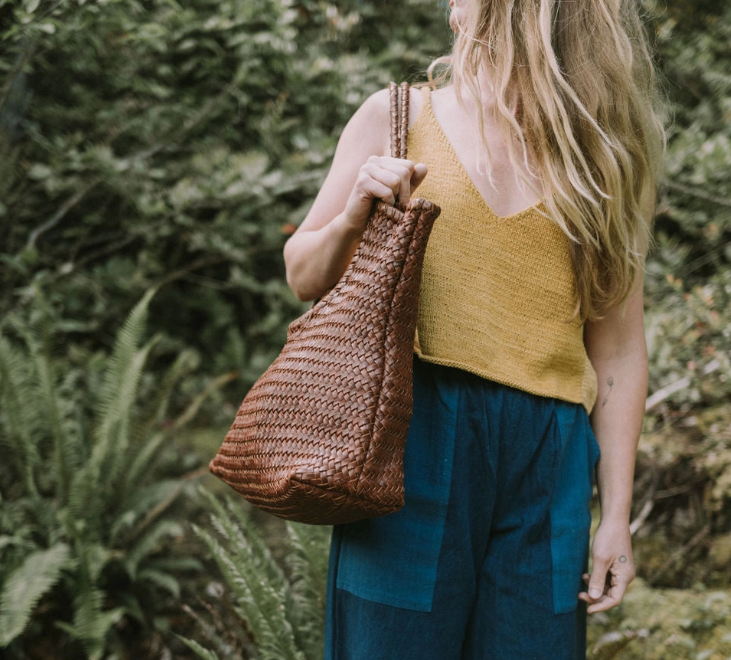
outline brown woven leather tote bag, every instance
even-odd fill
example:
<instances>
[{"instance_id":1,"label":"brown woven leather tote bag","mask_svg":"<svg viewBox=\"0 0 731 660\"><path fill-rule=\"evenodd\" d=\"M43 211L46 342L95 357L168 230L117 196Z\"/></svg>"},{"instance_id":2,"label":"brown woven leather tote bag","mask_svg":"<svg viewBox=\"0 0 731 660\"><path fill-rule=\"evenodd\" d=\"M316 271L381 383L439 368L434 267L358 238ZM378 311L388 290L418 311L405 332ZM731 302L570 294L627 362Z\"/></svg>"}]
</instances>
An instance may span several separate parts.
<instances>
[{"instance_id":1,"label":"brown woven leather tote bag","mask_svg":"<svg viewBox=\"0 0 731 660\"><path fill-rule=\"evenodd\" d=\"M394 512L404 505L403 454L412 411L412 376L414 335L423 256L431 229L441 209L425 199L414 199L404 208L377 201L355 256L338 284L308 311L290 325L286 343L280 355L248 392L217 455L210 463L209 470L259 508L288 520L314 524L339 524ZM391 155L405 159L409 108L408 85L391 83Z\"/></svg>"}]
</instances>

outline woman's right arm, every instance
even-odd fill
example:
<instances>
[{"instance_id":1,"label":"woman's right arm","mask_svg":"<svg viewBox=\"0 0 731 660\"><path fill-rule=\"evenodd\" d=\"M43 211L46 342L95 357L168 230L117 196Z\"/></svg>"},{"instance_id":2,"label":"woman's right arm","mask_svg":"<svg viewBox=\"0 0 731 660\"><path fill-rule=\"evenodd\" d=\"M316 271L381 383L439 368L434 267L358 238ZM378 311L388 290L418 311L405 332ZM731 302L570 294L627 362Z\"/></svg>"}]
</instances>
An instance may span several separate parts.
<instances>
[{"instance_id":1,"label":"woman's right arm","mask_svg":"<svg viewBox=\"0 0 731 660\"><path fill-rule=\"evenodd\" d=\"M388 90L382 90L369 97L354 115L342 132L330 170L307 216L293 236L288 240L284 248L287 282L300 300L310 300L321 297L337 283L347 268L360 241L375 200L379 199L392 204L397 199L404 204L426 175L426 165L389 157L390 109Z\"/></svg>"}]
</instances>

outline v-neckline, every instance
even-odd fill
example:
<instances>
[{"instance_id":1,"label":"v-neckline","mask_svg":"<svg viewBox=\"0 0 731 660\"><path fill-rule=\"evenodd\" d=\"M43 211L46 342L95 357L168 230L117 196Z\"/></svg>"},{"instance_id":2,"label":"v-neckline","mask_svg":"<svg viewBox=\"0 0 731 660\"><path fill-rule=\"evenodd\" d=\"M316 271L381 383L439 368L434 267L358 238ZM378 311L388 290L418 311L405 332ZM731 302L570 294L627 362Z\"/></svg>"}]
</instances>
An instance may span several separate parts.
<instances>
[{"instance_id":1,"label":"v-neckline","mask_svg":"<svg viewBox=\"0 0 731 660\"><path fill-rule=\"evenodd\" d=\"M505 216L500 216L493 210L479 190L476 185L443 129L433 110L431 95L432 90L428 87L425 87L426 92L426 97L423 102L430 116L430 120L434 123L439 137L448 153L456 164L461 172L468 185L469 190L482 205L489 214L499 221L507 221L523 215L533 210L538 210L542 215L547 211L544 202L544 198L539 199L533 204L525 208Z\"/></svg>"}]
</instances>

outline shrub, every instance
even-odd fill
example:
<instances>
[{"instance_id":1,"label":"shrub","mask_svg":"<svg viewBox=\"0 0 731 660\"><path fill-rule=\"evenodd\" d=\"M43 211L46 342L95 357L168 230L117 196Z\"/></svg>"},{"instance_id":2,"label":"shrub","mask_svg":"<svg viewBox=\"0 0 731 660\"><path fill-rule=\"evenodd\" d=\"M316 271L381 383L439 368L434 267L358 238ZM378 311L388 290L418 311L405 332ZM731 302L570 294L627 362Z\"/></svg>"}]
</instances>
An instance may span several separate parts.
<instances>
[{"instance_id":1,"label":"shrub","mask_svg":"<svg viewBox=\"0 0 731 660\"><path fill-rule=\"evenodd\" d=\"M184 534L183 525L168 514L171 505L201 469L182 474L191 457L165 454L166 446L189 414L163 426L170 395L178 379L194 367L193 355L183 351L141 401L144 366L157 338L140 345L151 291L137 304L118 333L112 355L95 355L84 370L74 370L56 354L47 306L36 291L38 301L33 320L25 322L15 315L7 318L0 339L0 442L4 459L0 466L0 646L8 658L22 657L37 645L55 644L54 657L100 658L113 642L117 626L135 621L145 628L180 593L180 572L200 569L200 563L170 546Z\"/></svg>"}]
</instances>

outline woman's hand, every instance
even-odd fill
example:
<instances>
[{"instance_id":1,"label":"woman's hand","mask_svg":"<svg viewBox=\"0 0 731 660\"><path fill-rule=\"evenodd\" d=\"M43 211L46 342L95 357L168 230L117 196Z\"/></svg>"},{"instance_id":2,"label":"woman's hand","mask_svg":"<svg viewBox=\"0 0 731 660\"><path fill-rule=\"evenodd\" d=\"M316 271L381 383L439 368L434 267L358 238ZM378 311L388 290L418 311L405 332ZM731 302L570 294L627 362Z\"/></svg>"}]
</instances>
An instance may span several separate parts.
<instances>
[{"instance_id":1,"label":"woman's hand","mask_svg":"<svg viewBox=\"0 0 731 660\"><path fill-rule=\"evenodd\" d=\"M303 301L319 298L338 282L351 260L361 239L375 200L381 199L388 203L407 202L414 190L424 179L427 169L425 165L389 157L390 117L390 102L388 90L384 89L369 97L351 119L341 135L331 168L306 218L285 245L284 252L288 283L296 295ZM421 94L411 94L411 117L416 117L421 106Z\"/></svg>"},{"instance_id":2,"label":"woman's hand","mask_svg":"<svg viewBox=\"0 0 731 660\"><path fill-rule=\"evenodd\" d=\"M427 167L423 164L416 164L408 160L372 155L360 169L345 206L343 220L351 230L357 233L363 233L375 199L380 199L392 205L398 201L405 204L409 201L411 194L423 180L427 173Z\"/></svg>"},{"instance_id":3,"label":"woman's hand","mask_svg":"<svg viewBox=\"0 0 731 660\"><path fill-rule=\"evenodd\" d=\"M589 589L578 597L589 604L587 611L591 613L607 610L621 602L627 587L635 575L629 526L631 516L635 459L645 408L648 377L648 363L644 332L642 287L640 281L625 304L608 310L601 320L585 323L584 338L587 352L597 375L598 397L591 415L591 422L601 453L597 467L597 483L601 513L601 521L592 542L593 566L591 576L583 576Z\"/></svg>"},{"instance_id":4,"label":"woman's hand","mask_svg":"<svg viewBox=\"0 0 731 660\"><path fill-rule=\"evenodd\" d=\"M578 598L590 604L586 611L590 614L610 609L620 603L629 584L635 576L635 572L629 526L626 521L602 521L595 534L592 544L592 574L583 574L583 579L589 590L580 593Z\"/></svg>"}]
</instances>

